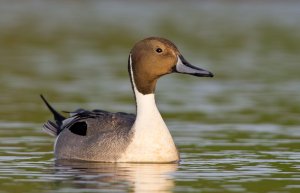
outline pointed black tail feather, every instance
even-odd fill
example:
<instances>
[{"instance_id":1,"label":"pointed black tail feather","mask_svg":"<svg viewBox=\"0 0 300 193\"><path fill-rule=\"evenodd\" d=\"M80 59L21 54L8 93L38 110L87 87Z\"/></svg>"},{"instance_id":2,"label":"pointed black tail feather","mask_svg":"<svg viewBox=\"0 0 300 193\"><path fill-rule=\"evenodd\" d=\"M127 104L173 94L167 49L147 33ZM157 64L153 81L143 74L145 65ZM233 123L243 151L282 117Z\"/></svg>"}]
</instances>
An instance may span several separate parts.
<instances>
[{"instance_id":1,"label":"pointed black tail feather","mask_svg":"<svg viewBox=\"0 0 300 193\"><path fill-rule=\"evenodd\" d=\"M57 126L60 127L62 124L63 120L67 119L66 118L57 112L48 102L44 97L42 94L40 96L43 101L46 105L53 115Z\"/></svg>"}]
</instances>

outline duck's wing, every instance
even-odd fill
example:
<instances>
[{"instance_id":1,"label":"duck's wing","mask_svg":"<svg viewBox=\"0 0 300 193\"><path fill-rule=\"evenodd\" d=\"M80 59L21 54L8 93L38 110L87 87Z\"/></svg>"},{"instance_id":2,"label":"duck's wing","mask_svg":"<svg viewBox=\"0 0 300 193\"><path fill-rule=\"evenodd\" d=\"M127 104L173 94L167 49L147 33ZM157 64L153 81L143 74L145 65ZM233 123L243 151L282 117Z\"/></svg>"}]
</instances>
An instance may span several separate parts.
<instances>
[{"instance_id":1,"label":"duck's wing","mask_svg":"<svg viewBox=\"0 0 300 193\"><path fill-rule=\"evenodd\" d=\"M63 130L68 129L73 133L79 135L83 136L95 133L100 131L103 132L116 129L130 129L134 121L136 116L133 114L125 113L121 112L113 113L107 111L96 109L91 111L82 109L79 109L73 112L69 112L71 117L66 118L60 114L49 104L45 98L41 94L41 97L49 109L52 113L54 117L54 121L48 120L43 126L45 132L53 136L58 136Z\"/></svg>"},{"instance_id":2,"label":"duck's wing","mask_svg":"<svg viewBox=\"0 0 300 193\"><path fill-rule=\"evenodd\" d=\"M135 120L135 115L133 114L125 113L121 112L113 113L102 110L95 110L91 111L82 109L80 109L71 113L71 117L63 121L63 125L61 127L60 131L67 129L73 133L78 135L87 136L93 135L96 133L104 133L106 132L120 130L120 131L125 130L129 131Z\"/></svg>"}]
</instances>

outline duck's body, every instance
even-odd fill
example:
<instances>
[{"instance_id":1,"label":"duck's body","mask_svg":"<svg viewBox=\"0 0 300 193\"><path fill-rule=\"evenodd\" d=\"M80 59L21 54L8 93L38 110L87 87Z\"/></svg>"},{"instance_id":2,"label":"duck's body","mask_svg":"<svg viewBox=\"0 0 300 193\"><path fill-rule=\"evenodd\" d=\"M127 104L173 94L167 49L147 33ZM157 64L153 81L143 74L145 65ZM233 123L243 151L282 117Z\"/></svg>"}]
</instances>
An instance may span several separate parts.
<instances>
[{"instance_id":1,"label":"duck's body","mask_svg":"<svg viewBox=\"0 0 300 193\"><path fill-rule=\"evenodd\" d=\"M55 155L57 159L75 159L92 161L115 162L120 159L121 155L128 146L133 136L131 129L135 119L135 116L131 114L102 112L98 111L81 111L80 113L76 114L71 118L70 122L64 125L62 130L57 137L55 144Z\"/></svg>"},{"instance_id":2,"label":"duck's body","mask_svg":"<svg viewBox=\"0 0 300 193\"><path fill-rule=\"evenodd\" d=\"M74 159L90 161L111 162L175 162L179 160L179 154L171 135L159 112L155 102L155 96L154 94L156 82L160 76L174 72L190 74L197 76L214 76L209 72L193 66L186 62L174 44L167 40L162 38L147 38L137 43L132 50L129 57L128 68L133 89L135 95L137 115L122 113L112 113L100 110L89 111L80 109L76 111L67 119L59 114L43 99L54 115L56 123L49 121L44 125L45 130L51 134L57 136L55 144L55 155L56 159Z\"/></svg>"}]
</instances>

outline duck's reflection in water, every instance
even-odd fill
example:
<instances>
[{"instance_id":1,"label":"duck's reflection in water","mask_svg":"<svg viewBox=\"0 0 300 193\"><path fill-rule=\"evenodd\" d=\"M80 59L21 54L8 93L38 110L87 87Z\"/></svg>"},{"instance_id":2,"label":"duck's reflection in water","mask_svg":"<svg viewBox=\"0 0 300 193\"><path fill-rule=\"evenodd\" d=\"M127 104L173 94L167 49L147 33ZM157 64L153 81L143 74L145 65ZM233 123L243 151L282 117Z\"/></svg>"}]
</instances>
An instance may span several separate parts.
<instances>
[{"instance_id":1,"label":"duck's reflection in water","mask_svg":"<svg viewBox=\"0 0 300 193\"><path fill-rule=\"evenodd\" d=\"M58 189L65 189L67 184L69 190L73 188L77 190L82 188L86 191L95 189L110 192L122 192L126 191L135 192L171 192L174 186L174 182L171 174L177 170L178 165L177 163L165 164L149 164L127 163L107 163L85 162L70 160L59 160L55 162L56 176L60 181Z\"/></svg>"}]
</instances>

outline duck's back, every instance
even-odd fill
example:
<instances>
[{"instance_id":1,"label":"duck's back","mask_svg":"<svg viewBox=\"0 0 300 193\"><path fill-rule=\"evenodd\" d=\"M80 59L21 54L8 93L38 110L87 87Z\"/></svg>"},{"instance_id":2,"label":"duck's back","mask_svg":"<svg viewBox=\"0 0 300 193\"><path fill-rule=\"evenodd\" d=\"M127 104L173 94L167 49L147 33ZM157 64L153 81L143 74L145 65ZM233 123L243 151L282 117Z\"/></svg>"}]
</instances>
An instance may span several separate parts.
<instances>
[{"instance_id":1,"label":"duck's back","mask_svg":"<svg viewBox=\"0 0 300 193\"><path fill-rule=\"evenodd\" d=\"M69 118L64 121L61 130L58 134L55 145L55 155L57 159L75 159L91 161L114 162L118 160L131 141L133 134L131 130L133 124L135 120L135 115L124 113L112 113L100 110L89 111L83 110L78 110Z\"/></svg>"}]
</instances>

